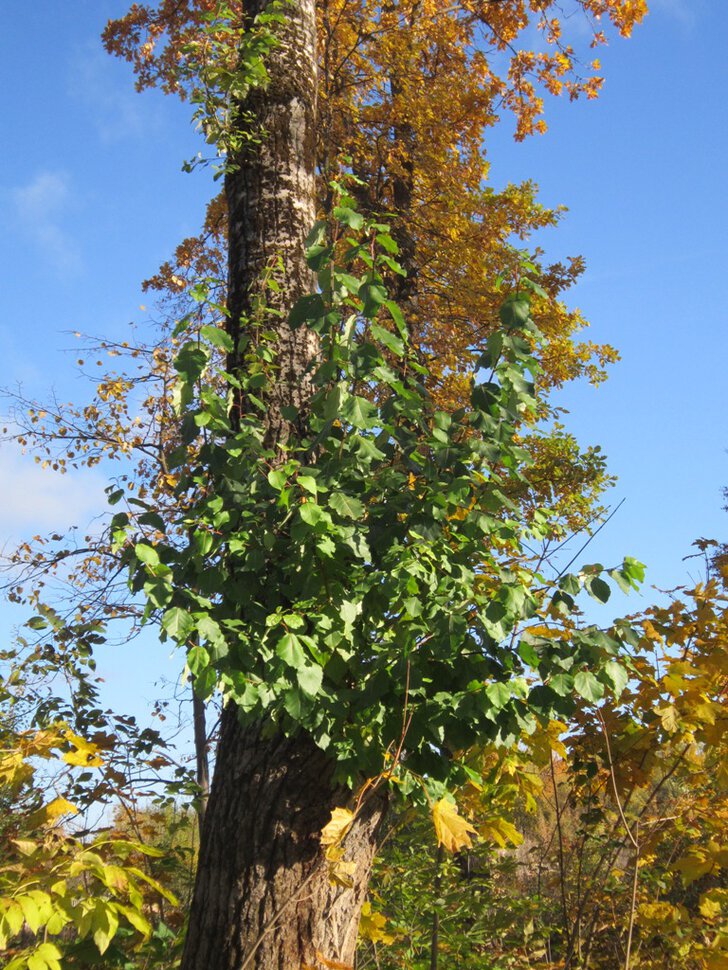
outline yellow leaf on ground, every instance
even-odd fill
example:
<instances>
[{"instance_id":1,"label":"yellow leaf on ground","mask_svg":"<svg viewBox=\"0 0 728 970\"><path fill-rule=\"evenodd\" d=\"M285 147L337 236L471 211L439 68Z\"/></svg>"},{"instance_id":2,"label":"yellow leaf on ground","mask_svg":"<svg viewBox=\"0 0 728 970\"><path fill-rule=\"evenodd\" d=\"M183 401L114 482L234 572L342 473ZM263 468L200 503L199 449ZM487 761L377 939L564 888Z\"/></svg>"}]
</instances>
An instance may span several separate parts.
<instances>
[{"instance_id":1,"label":"yellow leaf on ground","mask_svg":"<svg viewBox=\"0 0 728 970\"><path fill-rule=\"evenodd\" d=\"M465 819L458 814L457 804L443 797L432 805L432 815L438 843L451 852L456 852L463 848L467 848L472 846L471 834L477 834L475 828Z\"/></svg>"}]
</instances>

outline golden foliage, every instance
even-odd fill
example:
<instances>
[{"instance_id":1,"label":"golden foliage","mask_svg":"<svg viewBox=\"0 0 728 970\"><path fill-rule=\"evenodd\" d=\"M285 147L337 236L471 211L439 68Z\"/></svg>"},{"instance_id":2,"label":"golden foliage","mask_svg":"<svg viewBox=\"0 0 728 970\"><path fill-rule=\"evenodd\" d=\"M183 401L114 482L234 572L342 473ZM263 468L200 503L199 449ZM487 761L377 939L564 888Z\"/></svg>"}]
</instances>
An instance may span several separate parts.
<instances>
[{"instance_id":1,"label":"golden foliage","mask_svg":"<svg viewBox=\"0 0 728 970\"><path fill-rule=\"evenodd\" d=\"M465 0L446 5L439 0L405 0L391 5L359 0L320 0L318 5L320 96L318 127L321 209L330 209L329 178L338 175L342 159L362 181L357 200L362 211L391 213L408 278L396 295L406 306L408 321L431 367L441 407L456 410L470 394L470 373L485 340L497 325L497 310L507 290L520 285L520 262L511 249L512 240L524 240L534 231L557 223L560 213L539 204L533 182L496 189L488 186L487 132L505 113L514 116L517 139L545 130L543 94L594 97L602 82L597 59L586 67L583 53L574 46L581 33L572 27L575 14L591 32L591 47L606 43L605 23L627 37L647 12L642 0L573 0L566 8L552 0L509 0L497 4ZM139 88L155 86L187 98L196 84L186 68L191 46L225 40L203 36L202 19L217 8L215 0L162 3L137 3L123 16L111 21L103 34L106 49L132 63ZM548 389L582 376L597 383L616 354L612 348L576 339L586 322L578 310L570 310L559 297L583 271L583 261L573 258L569 263L538 267L549 299L539 301L538 323L549 339L543 355L543 386ZM533 472L534 494L551 493L569 528L580 528L595 514L594 501L610 480L591 454L581 455L572 438L561 431L555 449L540 448L541 466ZM187 239L146 285L175 298L201 275L224 278L225 206L221 195L211 203L201 235ZM243 17L240 0L228 4L233 16Z\"/></svg>"}]
</instances>

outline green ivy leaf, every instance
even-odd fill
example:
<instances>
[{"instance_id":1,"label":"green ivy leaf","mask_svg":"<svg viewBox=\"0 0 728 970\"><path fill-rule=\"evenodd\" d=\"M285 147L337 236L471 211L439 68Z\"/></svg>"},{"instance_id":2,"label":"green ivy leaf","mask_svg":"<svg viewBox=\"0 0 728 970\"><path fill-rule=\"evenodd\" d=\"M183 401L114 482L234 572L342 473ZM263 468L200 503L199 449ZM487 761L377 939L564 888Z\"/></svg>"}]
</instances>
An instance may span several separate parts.
<instances>
[{"instance_id":1,"label":"green ivy leaf","mask_svg":"<svg viewBox=\"0 0 728 970\"><path fill-rule=\"evenodd\" d=\"M216 347L227 353L232 353L234 347L232 338L225 330L218 326L208 325L202 327L200 331L201 337Z\"/></svg>"},{"instance_id":2,"label":"green ivy leaf","mask_svg":"<svg viewBox=\"0 0 728 970\"><path fill-rule=\"evenodd\" d=\"M364 516L365 510L363 503L358 499L340 492L335 492L328 498L328 505L342 516L348 518L356 520L360 519Z\"/></svg>"},{"instance_id":3,"label":"green ivy leaf","mask_svg":"<svg viewBox=\"0 0 728 970\"><path fill-rule=\"evenodd\" d=\"M279 469L273 469L268 473L267 478L268 482L275 490L279 491L283 489L287 482L287 477L286 473Z\"/></svg>"},{"instance_id":4,"label":"green ivy leaf","mask_svg":"<svg viewBox=\"0 0 728 970\"><path fill-rule=\"evenodd\" d=\"M343 225L350 227L353 231L358 231L362 229L364 225L364 218L361 214L346 206L336 206L333 210L333 215L335 219Z\"/></svg>"},{"instance_id":5,"label":"green ivy leaf","mask_svg":"<svg viewBox=\"0 0 728 970\"><path fill-rule=\"evenodd\" d=\"M207 650L201 646L192 646L187 653L187 664L191 673L195 676L199 675L210 663L210 656Z\"/></svg>"},{"instance_id":6,"label":"green ivy leaf","mask_svg":"<svg viewBox=\"0 0 728 970\"><path fill-rule=\"evenodd\" d=\"M195 628L195 622L192 616L185 610L179 607L172 607L164 613L162 620L162 628L164 632L180 643L187 641Z\"/></svg>"},{"instance_id":7,"label":"green ivy leaf","mask_svg":"<svg viewBox=\"0 0 728 970\"><path fill-rule=\"evenodd\" d=\"M322 685L323 673L321 666L308 664L301 668L297 669L297 679L302 691L309 697L314 698L320 693Z\"/></svg>"},{"instance_id":8,"label":"green ivy leaf","mask_svg":"<svg viewBox=\"0 0 728 970\"><path fill-rule=\"evenodd\" d=\"M619 699L629 680L629 673L624 665L615 660L611 660L606 663L604 669L604 674L611 685L613 689L615 698Z\"/></svg>"},{"instance_id":9,"label":"green ivy leaf","mask_svg":"<svg viewBox=\"0 0 728 970\"><path fill-rule=\"evenodd\" d=\"M569 696L572 692L574 688L574 679L569 673L558 673L548 679L548 686L556 693L560 696Z\"/></svg>"},{"instance_id":10,"label":"green ivy leaf","mask_svg":"<svg viewBox=\"0 0 728 970\"><path fill-rule=\"evenodd\" d=\"M609 599L611 594L611 590L608 584L598 576L586 578L585 585L591 596L604 605Z\"/></svg>"},{"instance_id":11,"label":"green ivy leaf","mask_svg":"<svg viewBox=\"0 0 728 970\"><path fill-rule=\"evenodd\" d=\"M217 686L218 676L217 672L213 667L209 666L200 671L200 672L194 679L193 686L195 694L199 697L204 700L210 697Z\"/></svg>"},{"instance_id":12,"label":"green ivy leaf","mask_svg":"<svg viewBox=\"0 0 728 970\"><path fill-rule=\"evenodd\" d=\"M288 321L291 328L296 329L305 324L310 324L322 318L326 312L324 301L320 294L309 294L299 299L294 305L290 312Z\"/></svg>"},{"instance_id":13,"label":"green ivy leaf","mask_svg":"<svg viewBox=\"0 0 728 970\"><path fill-rule=\"evenodd\" d=\"M376 406L366 399L356 395L349 395L343 403L340 410L341 417L355 427L362 430L368 430L376 426L378 418L378 412Z\"/></svg>"},{"instance_id":14,"label":"green ivy leaf","mask_svg":"<svg viewBox=\"0 0 728 970\"><path fill-rule=\"evenodd\" d=\"M143 525L148 525L161 532L166 532L167 525L161 515L157 513L149 511L142 514L138 519L139 523ZM121 526L128 523L128 517L125 513L119 513L119 515L114 517L117 521L112 521L112 525L117 526ZM120 517L125 516L127 520L126 523Z\"/></svg>"},{"instance_id":15,"label":"green ivy leaf","mask_svg":"<svg viewBox=\"0 0 728 970\"><path fill-rule=\"evenodd\" d=\"M324 511L317 503L308 501L302 504L299 508L299 514L303 522L307 525L313 528L317 526L322 520L324 516Z\"/></svg>"},{"instance_id":16,"label":"green ivy leaf","mask_svg":"<svg viewBox=\"0 0 728 970\"><path fill-rule=\"evenodd\" d=\"M145 543L137 543L135 546L135 555L138 561L149 566L156 566L160 564L159 555L155 548Z\"/></svg>"},{"instance_id":17,"label":"green ivy leaf","mask_svg":"<svg viewBox=\"0 0 728 970\"><path fill-rule=\"evenodd\" d=\"M297 484L303 489L312 495L316 495L318 491L318 487L316 479L314 477L306 475L299 475L296 480Z\"/></svg>"},{"instance_id":18,"label":"green ivy leaf","mask_svg":"<svg viewBox=\"0 0 728 970\"><path fill-rule=\"evenodd\" d=\"M511 689L509 683L495 682L487 686L485 693L495 710L500 710L506 706L510 700L511 696Z\"/></svg>"},{"instance_id":19,"label":"green ivy leaf","mask_svg":"<svg viewBox=\"0 0 728 970\"><path fill-rule=\"evenodd\" d=\"M530 317L530 304L528 300L521 297L508 298L501 307L499 314L501 321L505 328L509 330L521 328L526 324Z\"/></svg>"},{"instance_id":20,"label":"green ivy leaf","mask_svg":"<svg viewBox=\"0 0 728 970\"><path fill-rule=\"evenodd\" d=\"M574 686L576 690L580 695L591 703L595 703L604 697L605 689L602 683L589 671L580 671L574 678Z\"/></svg>"},{"instance_id":21,"label":"green ivy leaf","mask_svg":"<svg viewBox=\"0 0 728 970\"><path fill-rule=\"evenodd\" d=\"M30 629L38 631L47 629L49 625L46 619L40 616L34 616L24 624Z\"/></svg>"},{"instance_id":22,"label":"green ivy leaf","mask_svg":"<svg viewBox=\"0 0 728 970\"><path fill-rule=\"evenodd\" d=\"M206 349L200 347L196 344L190 342L181 349L174 361L174 366L186 384L190 385L194 383L199 379L206 367L209 359L209 355Z\"/></svg>"},{"instance_id":23,"label":"green ivy leaf","mask_svg":"<svg viewBox=\"0 0 728 970\"><path fill-rule=\"evenodd\" d=\"M405 349L404 342L389 331L382 327L376 324L371 324L370 329L372 337L388 348L391 352L400 357L404 356Z\"/></svg>"},{"instance_id":24,"label":"green ivy leaf","mask_svg":"<svg viewBox=\"0 0 728 970\"><path fill-rule=\"evenodd\" d=\"M281 659L289 666L297 670L302 670L306 663L305 653L300 640L294 633L286 632L278 642L275 649L277 656Z\"/></svg>"},{"instance_id":25,"label":"green ivy leaf","mask_svg":"<svg viewBox=\"0 0 728 970\"><path fill-rule=\"evenodd\" d=\"M359 296L363 303L362 312L365 317L371 319L375 317L380 306L387 301L387 293L385 288L377 283L365 282L359 289Z\"/></svg>"}]
</instances>

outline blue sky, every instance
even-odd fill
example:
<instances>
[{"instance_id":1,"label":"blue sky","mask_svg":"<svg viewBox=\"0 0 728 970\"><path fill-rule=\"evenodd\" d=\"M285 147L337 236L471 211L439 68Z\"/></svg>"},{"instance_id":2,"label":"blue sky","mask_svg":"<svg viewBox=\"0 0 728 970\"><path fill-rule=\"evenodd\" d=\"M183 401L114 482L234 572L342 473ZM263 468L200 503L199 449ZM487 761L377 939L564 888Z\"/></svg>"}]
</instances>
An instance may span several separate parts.
<instances>
[{"instance_id":1,"label":"blue sky","mask_svg":"<svg viewBox=\"0 0 728 970\"><path fill-rule=\"evenodd\" d=\"M600 55L608 81L598 102L547 102L548 134L518 145L507 123L488 137L492 184L534 178L546 203L570 208L559 227L538 238L551 259L583 253L588 271L570 298L593 323L589 337L617 345L623 357L603 387L571 386L558 401L572 412L566 421L584 444L601 443L620 482L609 501L627 501L584 556L586 561L616 562L627 552L649 564L648 581L665 588L698 576L698 567L682 561L697 536L727 537L721 490L728 482L728 331L723 291L728 253L726 162L728 154L728 6L721 0L653 0L651 16L629 42L616 40ZM38 0L33 5L5 0L1 40L7 138L0 175L3 298L0 313L1 385L21 384L31 397L55 389L61 399L78 399L85 389L75 373L72 330L125 339L130 321L144 322L140 281L154 271L182 237L197 230L210 189L209 173L182 174L181 163L200 148L186 107L155 92L135 93L129 67L106 56L98 39L105 22L129 6L116 0ZM55 478L5 444L0 447L0 537L14 538L45 529L84 528L103 504L103 473ZM138 702L155 694L150 680L163 669L172 679L179 667L164 648L144 642L109 658L104 669L120 694L132 686ZM1 633L23 618L7 609L0 613Z\"/></svg>"}]
</instances>

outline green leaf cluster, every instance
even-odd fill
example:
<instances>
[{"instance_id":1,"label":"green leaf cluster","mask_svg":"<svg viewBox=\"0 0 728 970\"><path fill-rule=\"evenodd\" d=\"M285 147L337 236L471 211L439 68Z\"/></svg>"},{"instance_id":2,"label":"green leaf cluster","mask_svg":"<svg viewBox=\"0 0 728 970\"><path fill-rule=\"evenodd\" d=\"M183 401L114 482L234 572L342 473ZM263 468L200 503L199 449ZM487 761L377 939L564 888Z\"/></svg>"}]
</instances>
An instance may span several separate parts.
<instances>
[{"instance_id":1,"label":"green leaf cluster","mask_svg":"<svg viewBox=\"0 0 728 970\"><path fill-rule=\"evenodd\" d=\"M146 592L150 612L160 612L163 632L188 649L188 666L199 694L206 698L218 687L246 719L261 719L288 732L304 727L335 759L343 779L377 773L402 740L403 711L407 712L407 770L443 784L458 771L452 754L486 738L509 744L536 725L536 717L566 716L580 697L595 701L609 684L600 668L618 649L618 641L587 627L568 643L569 660L521 632L555 593L567 614L575 607L569 592L551 588L529 563L525 545L549 517L546 509L528 519L508 496L509 485L522 480L529 458L518 442L522 428L535 420L540 333L530 314L530 289L510 298L473 376L470 406L451 414L438 411L426 390L428 371L410 337L403 313L388 295L386 280L402 272L387 224L362 217L344 193L333 232L321 221L308 239L308 259L319 286L291 309L289 326L311 328L320 338L320 352L307 368L313 394L305 414L286 409L292 430L286 444L272 449L267 443L264 400L275 375L275 351L270 339L243 338L246 366L225 378L248 405L232 422L228 398L198 381L213 350L205 333L195 347L183 347L177 362L183 423L188 443L204 435L196 466L185 472L178 487L187 510L172 532L188 539L125 545L134 588ZM602 580L593 576L590 589L599 598Z\"/></svg>"}]
</instances>

